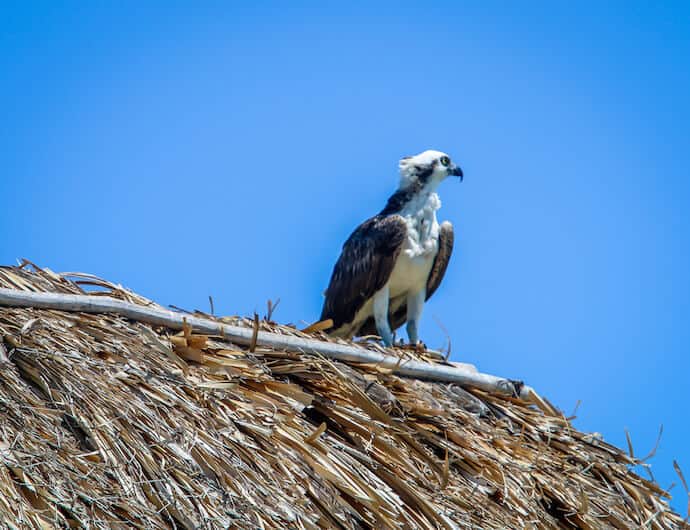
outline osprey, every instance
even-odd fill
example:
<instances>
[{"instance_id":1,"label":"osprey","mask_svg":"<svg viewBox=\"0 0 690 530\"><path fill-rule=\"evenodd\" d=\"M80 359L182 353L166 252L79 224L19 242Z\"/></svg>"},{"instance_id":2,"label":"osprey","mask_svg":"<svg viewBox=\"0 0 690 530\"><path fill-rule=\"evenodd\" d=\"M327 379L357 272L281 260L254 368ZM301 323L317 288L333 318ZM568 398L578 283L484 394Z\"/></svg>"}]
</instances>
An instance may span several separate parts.
<instances>
[{"instance_id":1,"label":"osprey","mask_svg":"<svg viewBox=\"0 0 690 530\"><path fill-rule=\"evenodd\" d=\"M452 162L447 154L431 149L417 155L400 159L400 185L380 212L357 227L344 244L326 291L321 320L332 319L333 325L328 332L336 336L347 337L358 335L378 334L386 346L392 345L395 330L405 323L410 344L418 344L418 327L424 304L437 289L445 273L452 251L454 236L450 222L437 223L436 212L441 205L436 189L447 176L463 177L463 171Z\"/></svg>"}]
</instances>

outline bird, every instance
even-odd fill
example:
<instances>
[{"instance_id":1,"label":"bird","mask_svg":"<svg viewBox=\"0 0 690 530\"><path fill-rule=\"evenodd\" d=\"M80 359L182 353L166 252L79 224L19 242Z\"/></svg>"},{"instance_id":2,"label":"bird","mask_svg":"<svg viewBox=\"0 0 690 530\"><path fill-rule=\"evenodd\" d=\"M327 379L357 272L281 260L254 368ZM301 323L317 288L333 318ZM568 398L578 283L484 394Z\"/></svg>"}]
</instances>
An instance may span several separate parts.
<instances>
[{"instance_id":1,"label":"bird","mask_svg":"<svg viewBox=\"0 0 690 530\"><path fill-rule=\"evenodd\" d=\"M405 323L410 344L417 346L419 342L419 324L425 302L434 294L443 279L453 250L454 234L452 223L445 221L439 225L436 212L442 206L436 189L449 176L464 178L463 172L446 153L434 150L427 150L414 156L406 156L399 161L400 184L380 212L359 225L344 243L339 257L334 267L326 290L320 321L332 320L332 325L324 331L333 336L348 338L355 336L378 335L385 346L393 346L394 332Z\"/></svg>"}]
</instances>

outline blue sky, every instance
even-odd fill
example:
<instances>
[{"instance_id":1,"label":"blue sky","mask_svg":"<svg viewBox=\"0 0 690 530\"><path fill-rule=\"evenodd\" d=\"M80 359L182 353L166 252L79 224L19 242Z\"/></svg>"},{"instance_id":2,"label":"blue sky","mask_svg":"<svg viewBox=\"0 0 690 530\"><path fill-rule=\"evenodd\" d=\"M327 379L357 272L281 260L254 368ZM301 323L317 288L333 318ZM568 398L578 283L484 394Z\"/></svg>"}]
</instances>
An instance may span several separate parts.
<instances>
[{"instance_id":1,"label":"blue sky","mask_svg":"<svg viewBox=\"0 0 690 530\"><path fill-rule=\"evenodd\" d=\"M397 159L430 148L447 151L464 168L465 182L444 182L440 216L456 225L456 252L443 285L426 308L420 333L431 347L442 347L446 338L437 320L449 331L454 359L477 364L482 371L525 380L569 414L581 399L576 425L625 448L625 428L629 429L637 455L650 451L662 423L665 431L652 470L664 489L675 482L673 506L685 514L686 496L671 465L675 458L690 476L688 410L690 322L690 10L680 2L651 7L640 3L409 3L258 3L84 2L6 2L0 8L0 196L0 263L9 264L22 256L58 271L86 271L119 282L161 303L206 310L212 294L219 314L265 312L266 299L282 299L274 318L299 324L314 321L340 245L357 224L380 209L397 184Z\"/></svg>"}]
</instances>

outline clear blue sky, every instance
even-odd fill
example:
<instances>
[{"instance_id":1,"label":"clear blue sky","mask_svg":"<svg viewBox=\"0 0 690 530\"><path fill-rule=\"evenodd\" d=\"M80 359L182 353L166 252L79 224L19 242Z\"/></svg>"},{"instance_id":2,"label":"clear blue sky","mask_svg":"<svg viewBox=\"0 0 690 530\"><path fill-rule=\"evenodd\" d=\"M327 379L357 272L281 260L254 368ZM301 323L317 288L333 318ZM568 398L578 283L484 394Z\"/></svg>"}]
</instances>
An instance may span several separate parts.
<instances>
[{"instance_id":1,"label":"clear blue sky","mask_svg":"<svg viewBox=\"0 0 690 530\"><path fill-rule=\"evenodd\" d=\"M440 215L456 226L456 251L444 283L425 310L421 334L430 346L441 347L445 338L434 317L450 331L454 359L476 363L482 371L526 380L569 414L581 399L576 425L624 448L627 427L638 455L651 450L661 423L665 431L652 469L664 489L676 481L674 506L685 514L686 497L671 465L675 457L690 478L688 407L690 359L690 18L688 4L582 3L379 3L253 4L144 2L4 2L0 8L0 263L8 264L23 256L58 271L87 271L121 283L161 303L206 310L212 294L219 314L264 312L266 299L282 299L275 317L282 322L306 323L318 318L322 293L342 243L358 223L379 210L397 183L397 159L432 147L449 152L465 171L465 182L444 182Z\"/></svg>"}]
</instances>

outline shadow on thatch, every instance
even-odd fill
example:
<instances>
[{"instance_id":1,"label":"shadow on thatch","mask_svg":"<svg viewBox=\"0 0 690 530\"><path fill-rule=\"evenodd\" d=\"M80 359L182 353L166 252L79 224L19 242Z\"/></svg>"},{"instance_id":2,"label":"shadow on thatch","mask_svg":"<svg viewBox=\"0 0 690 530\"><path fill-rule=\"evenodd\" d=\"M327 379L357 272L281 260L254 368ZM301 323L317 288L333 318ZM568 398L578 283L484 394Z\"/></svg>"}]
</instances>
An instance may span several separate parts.
<instances>
[{"instance_id":1,"label":"shadow on thatch","mask_svg":"<svg viewBox=\"0 0 690 530\"><path fill-rule=\"evenodd\" d=\"M638 461L595 436L578 432L562 416L546 414L521 400L454 385L405 380L375 366L351 366L294 351L272 351L257 344L253 351L222 339L157 328L118 316L0 307L0 522L17 527L76 527L217 528L682 528L682 518L670 510L659 487L628 469ZM24 290L84 294L79 282L88 281L102 293L137 304L152 305L151 301L97 278L71 275L75 282L49 271L0 267L0 287ZM264 321L262 328L284 333L298 333ZM235 323L253 325L236 318Z\"/></svg>"}]
</instances>

